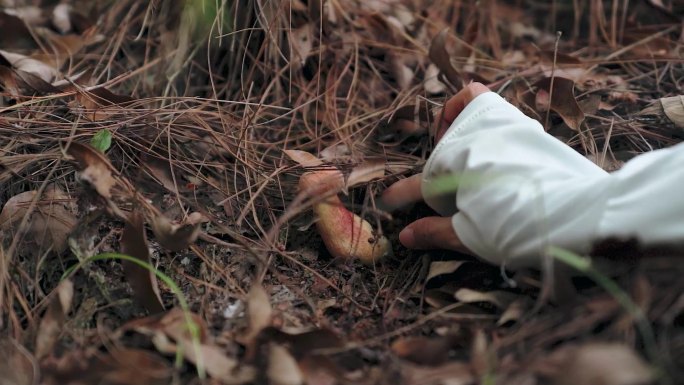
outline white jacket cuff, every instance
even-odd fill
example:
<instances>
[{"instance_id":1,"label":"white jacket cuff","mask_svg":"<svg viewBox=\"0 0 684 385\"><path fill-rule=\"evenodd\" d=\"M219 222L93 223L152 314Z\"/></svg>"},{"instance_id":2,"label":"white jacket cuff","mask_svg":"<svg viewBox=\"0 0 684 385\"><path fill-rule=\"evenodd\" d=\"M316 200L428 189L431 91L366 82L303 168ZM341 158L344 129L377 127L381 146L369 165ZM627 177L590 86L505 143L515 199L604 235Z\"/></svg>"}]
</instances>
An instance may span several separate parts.
<instances>
[{"instance_id":1,"label":"white jacket cuff","mask_svg":"<svg viewBox=\"0 0 684 385\"><path fill-rule=\"evenodd\" d=\"M538 122L528 117L491 91L476 97L456 119L436 147L425 166L421 188L426 202L441 215L452 216L454 229L464 245L477 255L497 264L504 264L508 267L538 266L548 246L557 246L579 253L587 253L595 241L612 237L635 238L644 245L684 243L684 200L679 197L684 173L684 143L670 148L641 155L630 161L619 171L610 175L563 143L545 133Z\"/></svg>"},{"instance_id":2,"label":"white jacket cuff","mask_svg":"<svg viewBox=\"0 0 684 385\"><path fill-rule=\"evenodd\" d=\"M538 122L528 117L492 91L476 97L458 117L438 144L425 166L421 188L427 204L442 215L453 215L454 229L465 246L478 255L492 262L512 267L537 264L548 245L566 247L578 252L587 252L595 235L608 196L596 187L609 182L608 174L572 149L546 133Z\"/></svg>"}]
</instances>

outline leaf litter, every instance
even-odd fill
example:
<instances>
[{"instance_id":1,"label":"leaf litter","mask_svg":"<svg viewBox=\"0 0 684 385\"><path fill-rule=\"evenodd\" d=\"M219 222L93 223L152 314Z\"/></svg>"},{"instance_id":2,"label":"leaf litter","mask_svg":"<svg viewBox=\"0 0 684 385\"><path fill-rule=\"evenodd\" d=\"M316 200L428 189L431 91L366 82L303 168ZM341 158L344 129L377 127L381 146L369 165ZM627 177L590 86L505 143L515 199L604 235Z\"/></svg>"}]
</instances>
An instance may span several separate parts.
<instances>
[{"instance_id":1,"label":"leaf litter","mask_svg":"<svg viewBox=\"0 0 684 385\"><path fill-rule=\"evenodd\" d=\"M630 258L602 271L634 298L652 329L663 337L650 347L631 314L592 282L577 276L571 283L575 296L536 305L546 280L536 271L505 272L470 258L437 252L411 252L401 248L396 235L404 224L429 212L421 205L390 215L374 205L376 195L392 182L419 171L434 145L430 128L447 96L471 80L483 81L538 121L552 134L604 168L617 168L638 153L681 143L682 5L675 1L613 2L522 2L298 1L197 2L197 8L177 2L14 1L2 2L0 48L0 231L4 240L0 253L0 362L0 383L115 384L196 383L203 375L215 383L329 384L616 383L672 383L683 375L684 339L681 270L674 253L631 250ZM366 265L331 251L318 226L308 228L316 200L331 186L341 208L366 222L392 245L391 254ZM176 292L152 272L128 261L98 260L63 280L66 269L101 253L127 253L172 278L190 304L184 311ZM332 180L312 184L305 197L297 187L303 175L328 172Z\"/></svg>"}]
</instances>

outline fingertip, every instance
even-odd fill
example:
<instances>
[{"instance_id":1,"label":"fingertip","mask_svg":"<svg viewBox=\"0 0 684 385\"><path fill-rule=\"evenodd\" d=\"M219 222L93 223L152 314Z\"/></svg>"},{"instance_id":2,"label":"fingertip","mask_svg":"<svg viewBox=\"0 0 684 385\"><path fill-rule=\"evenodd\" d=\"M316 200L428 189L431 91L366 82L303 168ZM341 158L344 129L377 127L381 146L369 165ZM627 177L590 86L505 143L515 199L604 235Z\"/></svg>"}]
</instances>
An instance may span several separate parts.
<instances>
[{"instance_id":1,"label":"fingertip","mask_svg":"<svg viewBox=\"0 0 684 385\"><path fill-rule=\"evenodd\" d=\"M412 249L415 247L415 235L414 230L410 227L405 227L399 234L399 238L400 242L403 246L407 248Z\"/></svg>"},{"instance_id":2,"label":"fingertip","mask_svg":"<svg viewBox=\"0 0 684 385\"><path fill-rule=\"evenodd\" d=\"M417 174L396 182L385 190L381 195L379 201L379 208L380 208L386 211L392 211L404 207L422 200L421 186L422 174Z\"/></svg>"}]
</instances>

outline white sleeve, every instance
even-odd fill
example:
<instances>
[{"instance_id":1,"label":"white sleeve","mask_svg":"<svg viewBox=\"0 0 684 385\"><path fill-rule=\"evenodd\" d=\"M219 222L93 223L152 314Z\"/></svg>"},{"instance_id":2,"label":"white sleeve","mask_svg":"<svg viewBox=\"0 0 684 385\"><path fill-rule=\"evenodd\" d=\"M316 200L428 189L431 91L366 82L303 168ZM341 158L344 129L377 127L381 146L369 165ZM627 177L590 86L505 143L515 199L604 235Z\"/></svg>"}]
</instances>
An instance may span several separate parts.
<instances>
[{"instance_id":1,"label":"white sleeve","mask_svg":"<svg viewBox=\"0 0 684 385\"><path fill-rule=\"evenodd\" d=\"M684 201L677 198L677 186L684 176L684 147L653 152L639 157L614 174L609 174L555 138L545 133L538 122L526 116L495 93L489 92L475 98L454 121L428 160L423 173L422 191L427 203L441 215L452 216L454 229L465 246L482 258L511 268L538 265L546 247L553 245L581 253L589 252L594 241L611 236L635 236L645 243L651 243L684 238Z\"/></svg>"}]
</instances>

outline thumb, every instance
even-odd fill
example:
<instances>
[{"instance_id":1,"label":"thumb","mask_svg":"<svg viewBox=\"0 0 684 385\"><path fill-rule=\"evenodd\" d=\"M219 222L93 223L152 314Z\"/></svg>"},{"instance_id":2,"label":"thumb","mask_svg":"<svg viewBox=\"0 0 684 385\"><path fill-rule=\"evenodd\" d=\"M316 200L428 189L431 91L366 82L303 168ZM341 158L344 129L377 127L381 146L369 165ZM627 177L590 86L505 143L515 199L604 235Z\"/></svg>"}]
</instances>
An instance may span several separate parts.
<instances>
[{"instance_id":1,"label":"thumb","mask_svg":"<svg viewBox=\"0 0 684 385\"><path fill-rule=\"evenodd\" d=\"M442 249L451 250L468 253L470 254L469 250L464 246L456 234L450 217L426 217L410 223L399 235L400 242L406 247L410 249Z\"/></svg>"}]
</instances>

